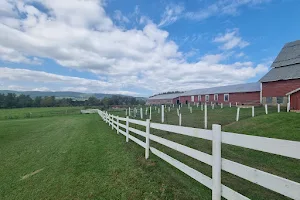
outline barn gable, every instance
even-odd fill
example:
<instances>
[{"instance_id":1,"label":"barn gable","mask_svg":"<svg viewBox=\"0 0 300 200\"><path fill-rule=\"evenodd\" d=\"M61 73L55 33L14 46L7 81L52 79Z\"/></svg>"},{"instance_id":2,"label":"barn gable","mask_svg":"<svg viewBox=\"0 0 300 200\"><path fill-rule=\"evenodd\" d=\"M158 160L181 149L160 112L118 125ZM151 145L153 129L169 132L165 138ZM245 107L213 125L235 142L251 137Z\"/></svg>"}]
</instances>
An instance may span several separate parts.
<instances>
[{"instance_id":1,"label":"barn gable","mask_svg":"<svg viewBox=\"0 0 300 200\"><path fill-rule=\"evenodd\" d=\"M284 45L284 46L271 66L272 69L263 77L260 80L260 82L269 82L283 80L299 79L300 77L300 40L296 40L298 41L291 42Z\"/></svg>"}]
</instances>

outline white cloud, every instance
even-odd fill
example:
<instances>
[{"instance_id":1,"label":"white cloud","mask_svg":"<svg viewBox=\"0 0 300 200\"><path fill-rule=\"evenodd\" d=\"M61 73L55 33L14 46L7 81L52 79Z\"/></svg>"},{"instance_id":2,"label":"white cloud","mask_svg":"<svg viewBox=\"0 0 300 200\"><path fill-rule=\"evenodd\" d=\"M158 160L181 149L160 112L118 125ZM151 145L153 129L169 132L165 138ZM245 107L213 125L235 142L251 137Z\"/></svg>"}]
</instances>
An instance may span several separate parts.
<instances>
[{"instance_id":1,"label":"white cloud","mask_svg":"<svg viewBox=\"0 0 300 200\"><path fill-rule=\"evenodd\" d=\"M0 45L0 59L4 61L18 63L24 63L29 64L40 65L42 64L42 60L39 60L41 59L35 57L31 58L30 58L19 52L14 49L9 48L5 47L4 47Z\"/></svg>"},{"instance_id":2,"label":"white cloud","mask_svg":"<svg viewBox=\"0 0 300 200\"><path fill-rule=\"evenodd\" d=\"M157 25L160 27L167 26L174 23L175 22L180 18L180 16L184 10L184 7L181 5L171 4L167 6L166 6L165 10L162 16L162 18L159 24Z\"/></svg>"},{"instance_id":3,"label":"white cloud","mask_svg":"<svg viewBox=\"0 0 300 200\"><path fill-rule=\"evenodd\" d=\"M188 12L186 13L186 17L193 20L200 20L198 21L204 20L213 16L222 15L236 15L240 13L241 8L246 6L251 7L257 6L271 1L273 0L219 0L195 12Z\"/></svg>"},{"instance_id":4,"label":"white cloud","mask_svg":"<svg viewBox=\"0 0 300 200\"><path fill-rule=\"evenodd\" d=\"M237 54L236 57L239 58L246 56L245 55L245 53L243 52L241 52Z\"/></svg>"},{"instance_id":5,"label":"white cloud","mask_svg":"<svg viewBox=\"0 0 300 200\"><path fill-rule=\"evenodd\" d=\"M261 67L246 62L237 64L237 63L222 64L222 55L206 55L197 62L188 62L184 53L180 52L177 44L169 38L169 33L161 29L149 20L144 17L142 29L121 29L115 25L105 12L103 5L100 1L92 0L65 0L63 5L59 0L27 0L18 2L18 7L23 17L9 17L9 20L0 18L0 43L3 49L8 50L19 59L13 60L13 57L1 58L14 62L21 62L25 63L35 58L47 58L53 60L64 67L78 70L91 72L100 77L106 77L99 80L92 80L58 75L28 70L6 68L6 73L1 73L2 78L6 74L6 86L18 84L27 88L48 88L52 90L73 90L103 92L115 91L121 93L133 94L137 89L145 95L162 91L175 90L185 90L204 87L238 83L243 82L258 75L262 71ZM45 8L46 12L34 8L31 2L37 2ZM229 50L232 46L229 41L224 40L224 44ZM242 48L244 40L242 40L233 46ZM236 32L232 37L238 37ZM135 12L139 13L138 6ZM169 20L173 21L172 14ZM7 23L10 19L13 23ZM141 21L141 16L137 22ZM15 15L19 14L15 11Z\"/></svg>"},{"instance_id":6,"label":"white cloud","mask_svg":"<svg viewBox=\"0 0 300 200\"><path fill-rule=\"evenodd\" d=\"M249 42L245 41L239 36L238 29L235 29L231 31L228 31L224 34L220 34L215 38L214 38L213 42L222 43L222 46L220 46L221 49L228 50L238 47L241 48L243 48L249 45Z\"/></svg>"},{"instance_id":7,"label":"white cloud","mask_svg":"<svg viewBox=\"0 0 300 200\"><path fill-rule=\"evenodd\" d=\"M129 91L119 90L122 87L121 84L115 83L111 83L103 81L76 77L68 76L64 76L45 72L41 71L37 71L25 69L13 69L5 67L0 67L0 72L1 88L4 89L20 90L49 91L69 91L90 92L94 92L109 93L116 94L114 93L125 94L133 94L137 95L139 93ZM35 86L39 85L39 87Z\"/></svg>"},{"instance_id":8,"label":"white cloud","mask_svg":"<svg viewBox=\"0 0 300 200\"><path fill-rule=\"evenodd\" d=\"M125 15L124 16L120 10L116 10L115 12L114 10L114 16L113 16L115 20L116 20L121 23L129 23L130 20Z\"/></svg>"}]
</instances>

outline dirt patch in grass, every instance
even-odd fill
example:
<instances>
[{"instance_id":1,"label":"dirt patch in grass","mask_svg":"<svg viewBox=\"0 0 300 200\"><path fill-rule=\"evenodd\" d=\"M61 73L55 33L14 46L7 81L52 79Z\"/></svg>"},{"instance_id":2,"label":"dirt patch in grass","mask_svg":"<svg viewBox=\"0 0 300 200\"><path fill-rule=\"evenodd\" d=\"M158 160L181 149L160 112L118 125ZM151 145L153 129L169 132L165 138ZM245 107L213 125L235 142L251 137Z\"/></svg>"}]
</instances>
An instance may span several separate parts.
<instances>
[{"instance_id":1,"label":"dirt patch in grass","mask_svg":"<svg viewBox=\"0 0 300 200\"><path fill-rule=\"evenodd\" d=\"M138 157L137 159L140 164L146 166L147 167L151 167L156 166L156 162L149 160L147 160L143 157Z\"/></svg>"}]
</instances>

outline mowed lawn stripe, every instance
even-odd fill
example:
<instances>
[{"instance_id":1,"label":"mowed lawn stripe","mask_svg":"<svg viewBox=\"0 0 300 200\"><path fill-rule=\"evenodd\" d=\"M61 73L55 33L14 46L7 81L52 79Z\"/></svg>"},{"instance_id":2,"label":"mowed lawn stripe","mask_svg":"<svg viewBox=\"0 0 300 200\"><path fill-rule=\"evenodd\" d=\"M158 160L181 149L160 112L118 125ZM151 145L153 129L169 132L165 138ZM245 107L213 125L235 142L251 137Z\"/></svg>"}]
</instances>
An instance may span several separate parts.
<instances>
[{"instance_id":1,"label":"mowed lawn stripe","mask_svg":"<svg viewBox=\"0 0 300 200\"><path fill-rule=\"evenodd\" d=\"M154 156L148 162L144 158L144 150L132 142L127 144L124 137L115 133L108 125L101 121L98 115L72 115L66 116L18 120L0 121L0 175L1 179L0 186L0 199L200 199L211 199L211 191Z\"/></svg>"}]
</instances>

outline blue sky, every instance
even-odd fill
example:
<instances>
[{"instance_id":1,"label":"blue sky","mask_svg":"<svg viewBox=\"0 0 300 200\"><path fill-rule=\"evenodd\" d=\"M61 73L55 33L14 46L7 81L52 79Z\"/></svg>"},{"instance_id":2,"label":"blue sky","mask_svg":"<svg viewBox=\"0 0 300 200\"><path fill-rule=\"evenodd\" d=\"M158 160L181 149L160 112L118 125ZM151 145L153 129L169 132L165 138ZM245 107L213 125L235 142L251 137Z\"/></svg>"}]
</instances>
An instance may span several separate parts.
<instances>
[{"instance_id":1,"label":"blue sky","mask_svg":"<svg viewBox=\"0 0 300 200\"><path fill-rule=\"evenodd\" d=\"M269 67L285 43L299 39L300 29L299 23L300 13L297 9L300 7L300 1L294 0L218 0L214 1L206 0L185 1L173 0L150 1L130 0L126 1L116 0L99 1L95 0L61 0L1 0L0 7L0 89L22 90L67 91L115 93L139 96L147 96L160 92L179 90L186 90L224 85L258 81L269 69Z\"/></svg>"}]
</instances>

